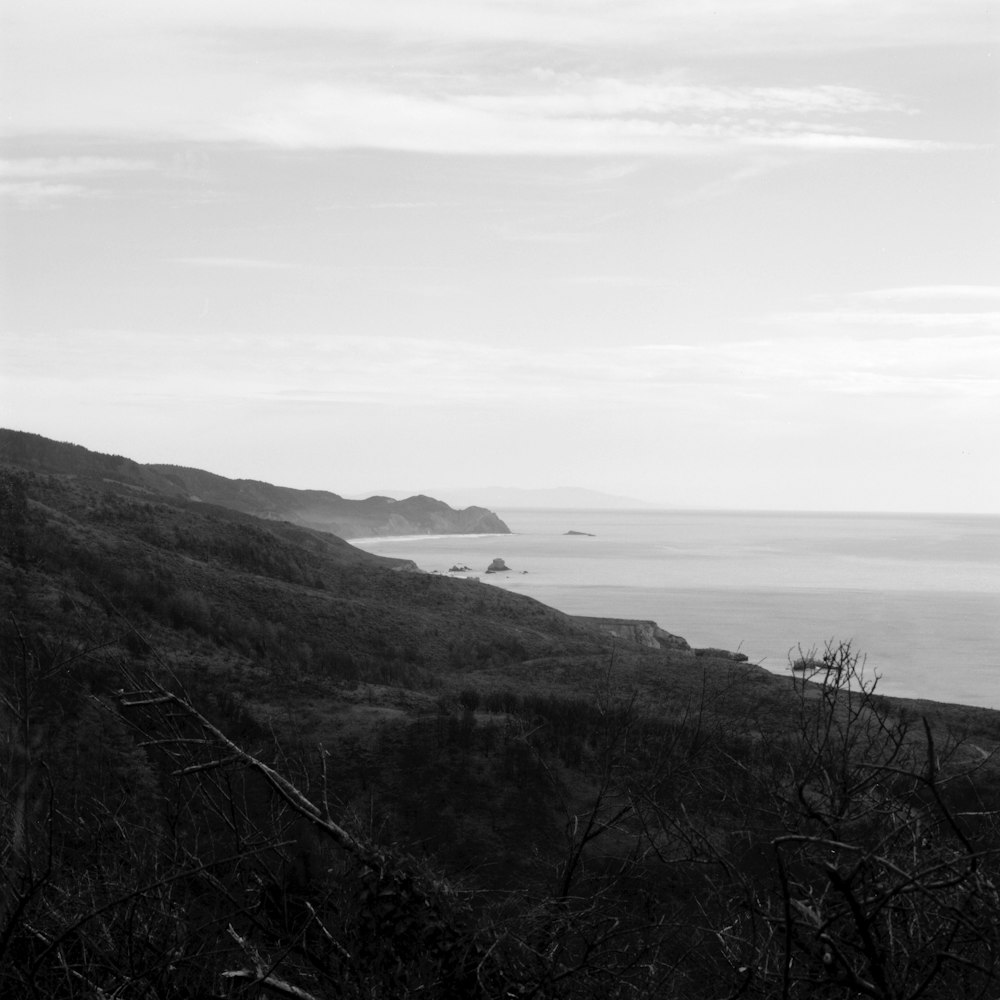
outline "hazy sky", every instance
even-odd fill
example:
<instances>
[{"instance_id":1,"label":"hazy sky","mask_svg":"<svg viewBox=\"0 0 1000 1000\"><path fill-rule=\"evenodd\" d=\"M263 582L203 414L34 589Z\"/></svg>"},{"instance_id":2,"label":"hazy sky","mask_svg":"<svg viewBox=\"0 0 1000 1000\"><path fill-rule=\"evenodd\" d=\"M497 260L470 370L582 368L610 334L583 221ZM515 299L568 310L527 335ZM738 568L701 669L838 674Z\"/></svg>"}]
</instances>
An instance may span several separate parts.
<instances>
[{"instance_id":1,"label":"hazy sky","mask_svg":"<svg viewBox=\"0 0 1000 1000\"><path fill-rule=\"evenodd\" d=\"M1000 84L997 4L983 0L2 0L2 341L0 345L0 424L131 456L340 493L437 485L579 486L687 506L1000 511Z\"/></svg>"}]
</instances>

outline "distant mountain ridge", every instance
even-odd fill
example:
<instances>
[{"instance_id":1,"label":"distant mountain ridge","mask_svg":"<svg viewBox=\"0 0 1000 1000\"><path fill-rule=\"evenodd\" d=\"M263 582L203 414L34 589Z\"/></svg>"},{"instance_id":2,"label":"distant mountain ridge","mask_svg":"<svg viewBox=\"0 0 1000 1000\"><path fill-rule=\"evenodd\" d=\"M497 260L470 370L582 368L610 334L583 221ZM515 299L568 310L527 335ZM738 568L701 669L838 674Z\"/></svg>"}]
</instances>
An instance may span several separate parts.
<instances>
[{"instance_id":1,"label":"distant mountain ridge","mask_svg":"<svg viewBox=\"0 0 1000 1000\"><path fill-rule=\"evenodd\" d=\"M74 444L59 442L31 433L0 428L0 460L34 471L73 475L119 483L153 493L214 504L265 519L282 521L348 538L418 534L507 534L511 531L495 513L479 506L456 510L443 501L421 495L398 500L381 496L355 501L325 490L299 490L254 480L230 479L204 470L161 464L141 464L122 456L102 454Z\"/></svg>"},{"instance_id":2,"label":"distant mountain ridge","mask_svg":"<svg viewBox=\"0 0 1000 1000\"><path fill-rule=\"evenodd\" d=\"M524 488L498 486L494 487L440 487L422 491L439 497L456 506L477 505L492 509L515 508L590 509L654 509L663 506L643 500L578 487ZM395 497L405 496L405 491L380 489L379 493Z\"/></svg>"}]
</instances>

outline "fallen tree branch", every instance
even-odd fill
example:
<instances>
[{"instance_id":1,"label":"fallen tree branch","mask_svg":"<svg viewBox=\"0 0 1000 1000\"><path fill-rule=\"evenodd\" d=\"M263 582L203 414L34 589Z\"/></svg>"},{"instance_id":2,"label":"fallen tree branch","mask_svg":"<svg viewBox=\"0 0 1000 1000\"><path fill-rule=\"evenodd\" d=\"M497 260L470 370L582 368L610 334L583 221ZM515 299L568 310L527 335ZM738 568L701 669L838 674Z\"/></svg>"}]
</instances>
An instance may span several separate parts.
<instances>
[{"instance_id":1,"label":"fallen tree branch","mask_svg":"<svg viewBox=\"0 0 1000 1000\"><path fill-rule=\"evenodd\" d=\"M206 718L187 700L156 684L155 692L143 691L130 694L124 690L118 694L119 703L124 710L166 705L176 709L212 738L225 754L210 762L181 769L180 773L194 773L233 763L240 763L261 775L272 789L291 809L371 869L380 870L384 863L383 855L359 840L330 818L324 816L319 808L294 785L274 769L233 742Z\"/></svg>"}]
</instances>

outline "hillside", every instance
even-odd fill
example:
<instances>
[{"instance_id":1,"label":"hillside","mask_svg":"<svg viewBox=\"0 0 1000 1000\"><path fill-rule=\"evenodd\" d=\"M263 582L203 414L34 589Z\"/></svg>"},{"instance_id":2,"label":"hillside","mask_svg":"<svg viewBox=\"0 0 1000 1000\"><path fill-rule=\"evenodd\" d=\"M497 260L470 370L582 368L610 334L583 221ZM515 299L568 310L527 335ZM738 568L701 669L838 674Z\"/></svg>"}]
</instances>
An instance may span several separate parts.
<instances>
[{"instance_id":1,"label":"hillside","mask_svg":"<svg viewBox=\"0 0 1000 1000\"><path fill-rule=\"evenodd\" d=\"M1000 766L1000 715L983 710L889 701L876 693L849 647L832 646L805 677L779 678L718 650L694 651L652 622L572 618L531 599L483 583L419 572L411 563L372 556L325 532L228 508L160 488L165 473L111 456L69 451L0 465L0 993L13 997L294 997L298 1000L427 998L555 998L878 997L902 999L994 997L1000 972Z\"/></svg>"},{"instance_id":2,"label":"hillside","mask_svg":"<svg viewBox=\"0 0 1000 1000\"><path fill-rule=\"evenodd\" d=\"M265 660L278 660L288 669L298 660L322 662L327 654L368 663L388 658L401 666L443 668L456 647L518 648L525 656L550 653L575 640L596 652L601 646L596 633L536 601L473 582L420 573L412 563L368 554L335 536L283 522L265 521L221 507L160 495L115 481L98 485L78 477L25 475L15 480L26 489L27 505L6 527L23 557L22 581L38 594L59 586L64 610L92 623L97 615L114 616L176 646L178 630L223 649L247 652L261 648ZM49 608L43 608L39 620L48 620Z\"/></svg>"},{"instance_id":3,"label":"hillside","mask_svg":"<svg viewBox=\"0 0 1000 1000\"><path fill-rule=\"evenodd\" d=\"M457 511L440 501L424 495L395 500L383 496L351 501L329 491L292 489L252 480L235 480L200 470L168 465L140 464L126 458L92 452L78 445L54 441L38 435L0 428L0 460L22 468L132 486L162 495L215 504L260 518L283 521L349 538L414 534L509 533L509 528L492 512L476 506Z\"/></svg>"}]
</instances>

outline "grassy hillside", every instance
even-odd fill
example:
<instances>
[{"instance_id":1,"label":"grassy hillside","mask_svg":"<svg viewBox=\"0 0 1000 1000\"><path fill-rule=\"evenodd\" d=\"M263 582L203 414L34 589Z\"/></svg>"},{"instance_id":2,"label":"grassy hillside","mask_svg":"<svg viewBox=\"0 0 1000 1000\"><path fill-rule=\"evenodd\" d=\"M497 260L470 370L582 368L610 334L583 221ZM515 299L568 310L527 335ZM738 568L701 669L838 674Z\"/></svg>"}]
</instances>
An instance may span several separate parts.
<instances>
[{"instance_id":1,"label":"grassy hillside","mask_svg":"<svg viewBox=\"0 0 1000 1000\"><path fill-rule=\"evenodd\" d=\"M0 477L0 994L15 997L607 997L994 997L999 973L1000 716L984 710L889 701L873 690L849 648L835 647L794 682L722 657L632 646L528 598L473 581L444 578L361 552L330 535L162 493L129 477L60 474L8 465Z\"/></svg>"}]
</instances>

